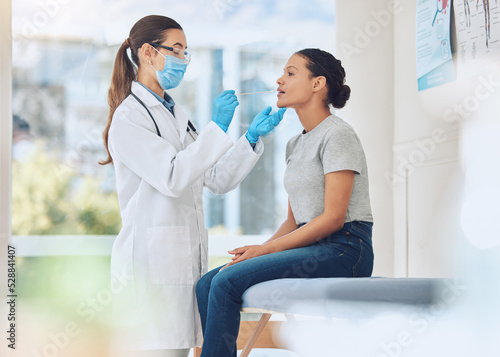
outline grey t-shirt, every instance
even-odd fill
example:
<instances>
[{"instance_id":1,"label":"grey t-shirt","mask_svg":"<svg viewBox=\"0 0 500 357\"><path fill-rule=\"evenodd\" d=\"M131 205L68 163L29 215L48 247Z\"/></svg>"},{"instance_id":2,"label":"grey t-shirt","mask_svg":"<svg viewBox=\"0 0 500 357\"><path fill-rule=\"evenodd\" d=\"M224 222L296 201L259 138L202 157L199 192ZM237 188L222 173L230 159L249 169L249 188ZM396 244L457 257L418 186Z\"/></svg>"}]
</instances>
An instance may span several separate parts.
<instances>
[{"instance_id":1,"label":"grey t-shirt","mask_svg":"<svg viewBox=\"0 0 500 357\"><path fill-rule=\"evenodd\" d=\"M364 152L360 141L353 128L339 117L331 115L309 132L300 134L294 137L288 142L286 150L286 169L284 177L284 184L290 200L291 208L297 224L307 223L324 212L325 187L325 175L332 172L344 170L351 170L355 172L354 184L345 219L345 223L353 221L364 221L373 222L370 204L367 166Z\"/></svg>"}]
</instances>

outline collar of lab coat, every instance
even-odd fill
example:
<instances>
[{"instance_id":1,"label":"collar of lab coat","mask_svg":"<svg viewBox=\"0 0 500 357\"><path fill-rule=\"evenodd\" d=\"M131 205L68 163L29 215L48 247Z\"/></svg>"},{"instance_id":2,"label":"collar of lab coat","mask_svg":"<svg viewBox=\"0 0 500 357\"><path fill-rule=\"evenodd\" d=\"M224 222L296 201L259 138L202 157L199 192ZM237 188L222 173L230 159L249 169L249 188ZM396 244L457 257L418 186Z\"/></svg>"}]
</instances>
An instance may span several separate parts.
<instances>
[{"instance_id":1,"label":"collar of lab coat","mask_svg":"<svg viewBox=\"0 0 500 357\"><path fill-rule=\"evenodd\" d=\"M132 92L139 97L148 108L148 109L155 106L161 106L161 110L164 110L165 114L167 115L169 120L177 120L179 127L179 139L182 144L186 136L187 128L188 118L177 102L174 108L175 118L169 110L165 108L161 102L145 88L138 83L134 81L131 88Z\"/></svg>"},{"instance_id":2,"label":"collar of lab coat","mask_svg":"<svg viewBox=\"0 0 500 357\"><path fill-rule=\"evenodd\" d=\"M132 83L131 90L134 94L138 96L148 108L153 107L157 105L161 105L163 103L161 103L145 88L138 83L134 81Z\"/></svg>"}]
</instances>

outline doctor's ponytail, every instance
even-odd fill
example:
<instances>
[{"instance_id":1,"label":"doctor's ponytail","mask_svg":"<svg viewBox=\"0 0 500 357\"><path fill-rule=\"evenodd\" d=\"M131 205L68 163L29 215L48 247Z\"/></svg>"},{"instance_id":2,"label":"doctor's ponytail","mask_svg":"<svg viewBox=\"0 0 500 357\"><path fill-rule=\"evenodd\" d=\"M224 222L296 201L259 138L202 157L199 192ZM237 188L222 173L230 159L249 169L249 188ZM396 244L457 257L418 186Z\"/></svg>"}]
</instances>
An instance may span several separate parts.
<instances>
[{"instance_id":1,"label":"doctor's ponytail","mask_svg":"<svg viewBox=\"0 0 500 357\"><path fill-rule=\"evenodd\" d=\"M115 59L110 88L108 91L108 104L110 108L108 116L108 120L103 133L104 145L108 154L107 159L99 162L100 165L105 165L113 162L108 147L108 135L114 113L123 100L130 94L131 84L136 77L135 69L127 54L127 50L130 46L128 37L122 44L119 49Z\"/></svg>"},{"instance_id":2,"label":"doctor's ponytail","mask_svg":"<svg viewBox=\"0 0 500 357\"><path fill-rule=\"evenodd\" d=\"M132 82L137 78L137 70L140 66L140 62L138 52L144 43L164 42L167 30L172 29L183 29L175 20L164 16L154 15L150 15L139 20L132 28L127 39L122 44L118 50L115 60L112 75L111 84L108 93L108 104L110 108L106 125L103 134L104 145L108 155L107 159L99 162L100 165L105 165L113 162L108 147L108 139L109 131L114 113L120 104L130 95ZM130 57L126 51L130 48Z\"/></svg>"}]
</instances>

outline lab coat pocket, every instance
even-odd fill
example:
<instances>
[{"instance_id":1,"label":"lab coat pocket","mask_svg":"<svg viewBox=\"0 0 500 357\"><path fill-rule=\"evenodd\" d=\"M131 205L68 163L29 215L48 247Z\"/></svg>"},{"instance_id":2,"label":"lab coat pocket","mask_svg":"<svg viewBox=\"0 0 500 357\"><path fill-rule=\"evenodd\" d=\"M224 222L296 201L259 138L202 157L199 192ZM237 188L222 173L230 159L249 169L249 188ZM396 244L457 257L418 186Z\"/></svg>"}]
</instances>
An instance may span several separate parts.
<instances>
[{"instance_id":1,"label":"lab coat pocket","mask_svg":"<svg viewBox=\"0 0 500 357\"><path fill-rule=\"evenodd\" d=\"M185 285L194 284L192 269L192 262L190 236L188 226L165 226L161 227L153 227L148 229L147 237L148 249L149 270L150 284L155 285Z\"/></svg>"}]
</instances>

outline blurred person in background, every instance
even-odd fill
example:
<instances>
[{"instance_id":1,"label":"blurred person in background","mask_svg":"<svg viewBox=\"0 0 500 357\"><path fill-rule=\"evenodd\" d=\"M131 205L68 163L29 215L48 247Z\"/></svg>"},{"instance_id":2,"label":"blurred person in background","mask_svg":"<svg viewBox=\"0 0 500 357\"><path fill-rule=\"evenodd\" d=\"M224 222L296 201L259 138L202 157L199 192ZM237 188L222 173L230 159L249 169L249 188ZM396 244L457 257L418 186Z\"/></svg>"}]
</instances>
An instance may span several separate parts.
<instances>
[{"instance_id":1,"label":"blurred person in background","mask_svg":"<svg viewBox=\"0 0 500 357\"><path fill-rule=\"evenodd\" d=\"M14 114L13 117L13 128L12 151L12 158L17 161L23 161L33 153L35 149L30 132L30 127L29 123L19 116Z\"/></svg>"}]
</instances>

